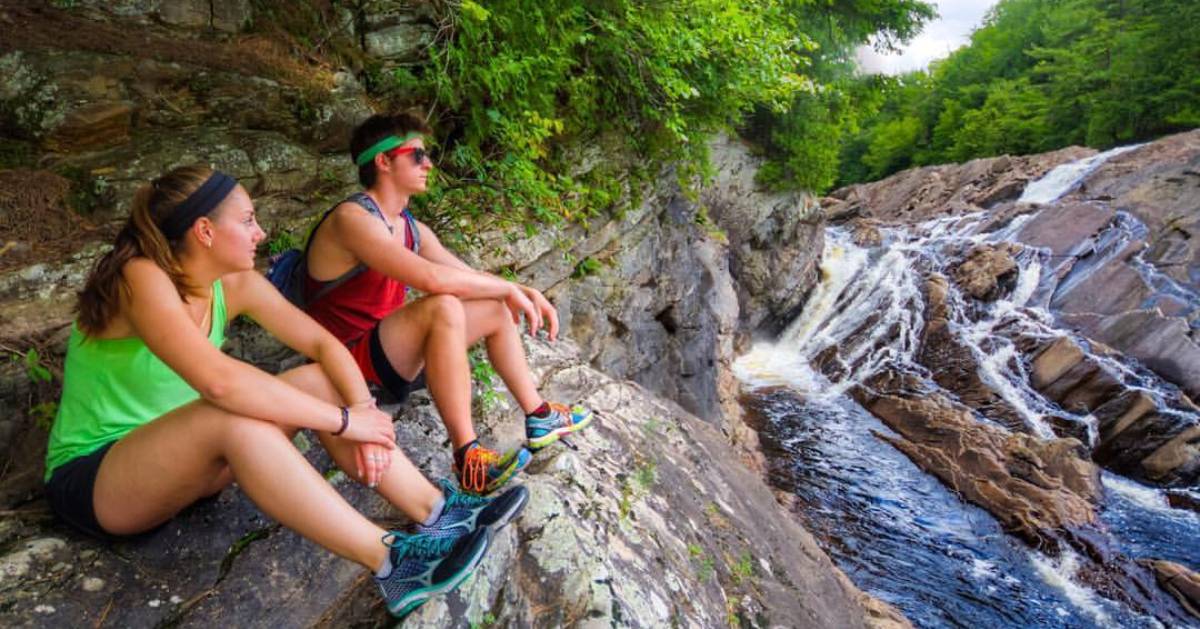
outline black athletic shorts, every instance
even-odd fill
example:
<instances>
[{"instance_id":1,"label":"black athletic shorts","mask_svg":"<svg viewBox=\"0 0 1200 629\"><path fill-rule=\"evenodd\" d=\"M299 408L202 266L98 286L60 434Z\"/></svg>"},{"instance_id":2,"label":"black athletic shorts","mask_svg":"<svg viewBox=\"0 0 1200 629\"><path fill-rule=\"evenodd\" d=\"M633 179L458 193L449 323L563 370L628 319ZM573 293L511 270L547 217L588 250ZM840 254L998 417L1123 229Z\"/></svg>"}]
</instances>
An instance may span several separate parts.
<instances>
[{"instance_id":1,"label":"black athletic shorts","mask_svg":"<svg viewBox=\"0 0 1200 629\"><path fill-rule=\"evenodd\" d=\"M408 381L398 374L387 358L380 339L380 325L376 324L369 334L367 341L371 366L379 380L379 384L391 395L394 403L403 403L411 392L425 388L425 380L423 371L412 381Z\"/></svg>"},{"instance_id":2,"label":"black athletic shorts","mask_svg":"<svg viewBox=\"0 0 1200 629\"><path fill-rule=\"evenodd\" d=\"M98 470L105 455L116 441L114 440L102 446L93 452L73 459L55 469L46 485L46 494L52 509L57 516L74 528L90 536L103 540L111 540L116 537L103 530L96 518L93 500L93 494Z\"/></svg>"}]
</instances>

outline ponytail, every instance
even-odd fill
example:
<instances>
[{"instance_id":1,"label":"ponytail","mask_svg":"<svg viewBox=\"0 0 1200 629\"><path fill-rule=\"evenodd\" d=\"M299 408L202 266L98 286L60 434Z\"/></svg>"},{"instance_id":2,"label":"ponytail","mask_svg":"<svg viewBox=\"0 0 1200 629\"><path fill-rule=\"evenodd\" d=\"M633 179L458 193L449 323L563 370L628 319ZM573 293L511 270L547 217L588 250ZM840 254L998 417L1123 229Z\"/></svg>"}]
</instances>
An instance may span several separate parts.
<instances>
[{"instance_id":1,"label":"ponytail","mask_svg":"<svg viewBox=\"0 0 1200 629\"><path fill-rule=\"evenodd\" d=\"M200 187L212 174L212 170L202 166L185 166L173 170L139 189L134 197L129 218L116 237L113 249L99 259L90 273L83 289L78 294L78 327L86 335L93 335L102 331L119 311L122 301L127 298L129 288L122 274L125 264L135 257L144 257L151 260L169 276L182 299L188 286L177 255L184 236L169 241L161 227L174 208Z\"/></svg>"}]
</instances>

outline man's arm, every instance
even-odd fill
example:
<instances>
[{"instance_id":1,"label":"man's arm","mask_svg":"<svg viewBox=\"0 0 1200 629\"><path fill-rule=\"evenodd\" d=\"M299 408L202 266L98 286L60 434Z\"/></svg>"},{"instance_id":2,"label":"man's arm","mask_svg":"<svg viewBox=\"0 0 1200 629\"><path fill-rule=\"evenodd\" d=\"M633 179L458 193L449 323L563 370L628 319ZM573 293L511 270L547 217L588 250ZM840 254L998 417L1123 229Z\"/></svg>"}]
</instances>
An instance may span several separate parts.
<instances>
[{"instance_id":1,"label":"man's arm","mask_svg":"<svg viewBox=\"0 0 1200 629\"><path fill-rule=\"evenodd\" d=\"M420 236L420 256L435 263L463 270L482 274L500 281L508 281L488 273L474 270L442 245L433 230L420 221L414 221L417 226ZM556 340L559 327L557 311L541 292L534 288L514 282L509 282L517 287L521 292L532 304L545 324L550 341Z\"/></svg>"},{"instance_id":2,"label":"man's arm","mask_svg":"<svg viewBox=\"0 0 1200 629\"><path fill-rule=\"evenodd\" d=\"M403 241L395 238L378 219L350 204L343 204L329 219L333 233L339 244L370 268L427 294L448 294L464 299L499 299L507 305L516 324L521 314L525 315L532 335L542 326L542 309L536 306L521 286L491 275L475 271L453 256L438 243L434 247L444 252L447 262L437 261L414 253L403 245ZM557 319L552 324L552 329L557 332Z\"/></svg>"}]
</instances>

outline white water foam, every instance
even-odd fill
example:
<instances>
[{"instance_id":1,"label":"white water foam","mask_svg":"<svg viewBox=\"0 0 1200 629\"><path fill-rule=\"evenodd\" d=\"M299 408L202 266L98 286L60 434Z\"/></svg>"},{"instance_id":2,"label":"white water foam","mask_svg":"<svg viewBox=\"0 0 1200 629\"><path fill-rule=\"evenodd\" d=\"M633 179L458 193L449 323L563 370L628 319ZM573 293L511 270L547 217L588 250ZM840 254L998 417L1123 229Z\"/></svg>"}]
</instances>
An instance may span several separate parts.
<instances>
[{"instance_id":1,"label":"white water foam","mask_svg":"<svg viewBox=\"0 0 1200 629\"><path fill-rule=\"evenodd\" d=\"M1076 187L1081 180L1110 158L1143 146L1143 143L1116 148L1079 160L1057 166L1040 179L1030 184L1026 187L1018 201L1025 203L1051 203Z\"/></svg>"},{"instance_id":2,"label":"white water foam","mask_svg":"<svg viewBox=\"0 0 1200 629\"><path fill-rule=\"evenodd\" d=\"M1070 602L1100 627L1118 627L1104 608L1097 594L1092 590L1076 581L1075 578L1080 566L1080 556L1069 550L1064 550L1059 558L1055 559L1046 556L1038 551L1028 551L1029 558L1038 573L1047 584L1061 591Z\"/></svg>"},{"instance_id":3,"label":"white water foam","mask_svg":"<svg viewBox=\"0 0 1200 629\"><path fill-rule=\"evenodd\" d=\"M1105 488L1121 499L1126 500L1144 509L1158 513L1179 520L1187 520L1200 524L1200 514L1183 509L1178 509L1171 507L1165 494L1160 490L1146 486L1118 475L1105 471L1102 475L1102 482Z\"/></svg>"}]
</instances>

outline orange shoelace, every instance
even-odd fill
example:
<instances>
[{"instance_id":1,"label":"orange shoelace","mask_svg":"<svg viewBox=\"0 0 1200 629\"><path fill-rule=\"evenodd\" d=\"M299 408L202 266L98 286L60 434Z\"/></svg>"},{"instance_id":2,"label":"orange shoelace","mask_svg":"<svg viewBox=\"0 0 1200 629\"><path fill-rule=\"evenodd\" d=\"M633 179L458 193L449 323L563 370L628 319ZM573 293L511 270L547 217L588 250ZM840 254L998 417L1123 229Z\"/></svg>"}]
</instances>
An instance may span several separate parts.
<instances>
[{"instance_id":1,"label":"orange shoelace","mask_svg":"<svg viewBox=\"0 0 1200 629\"><path fill-rule=\"evenodd\" d=\"M491 464L499 459L499 454L480 445L469 450L465 456L460 481L464 490L476 493L481 493L486 489L488 468Z\"/></svg>"},{"instance_id":2,"label":"orange shoelace","mask_svg":"<svg viewBox=\"0 0 1200 629\"><path fill-rule=\"evenodd\" d=\"M566 425L569 426L573 424L573 414L570 407L562 403L550 402L546 402L551 410L559 412L566 420Z\"/></svg>"}]
</instances>

